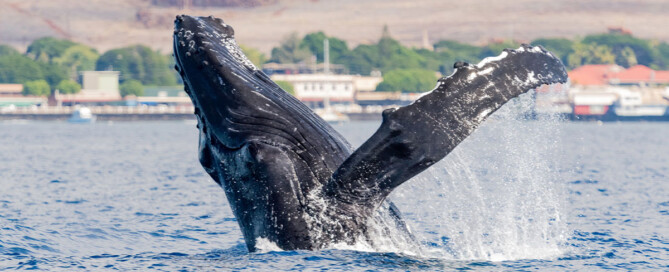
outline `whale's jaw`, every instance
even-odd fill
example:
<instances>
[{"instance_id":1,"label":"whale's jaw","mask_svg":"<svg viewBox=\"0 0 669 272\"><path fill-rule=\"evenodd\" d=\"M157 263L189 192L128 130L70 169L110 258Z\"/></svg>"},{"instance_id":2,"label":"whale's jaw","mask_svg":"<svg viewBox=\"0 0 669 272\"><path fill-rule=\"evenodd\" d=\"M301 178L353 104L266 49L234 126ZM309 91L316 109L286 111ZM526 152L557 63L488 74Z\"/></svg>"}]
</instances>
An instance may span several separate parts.
<instances>
[{"instance_id":1,"label":"whale's jaw","mask_svg":"<svg viewBox=\"0 0 669 272\"><path fill-rule=\"evenodd\" d=\"M567 74L560 60L540 47L524 46L515 50L507 50L498 57L487 59L476 65L456 63L454 75L440 79L436 88L408 106L385 111L382 124L375 134L353 153L348 142L329 125L298 100L284 91L248 60L236 44L232 28L219 19L211 17L194 17L182 15L175 20L174 45L176 67L183 79L186 91L194 104L200 131L200 162L207 172L224 190L250 250L254 252L258 238L265 238L286 250L303 249L319 249L334 243L352 244L370 237L368 223L386 220L384 225L407 231L394 204L382 205L392 190L444 157L469 135L491 114L509 100L540 85L567 82Z\"/></svg>"}]
</instances>

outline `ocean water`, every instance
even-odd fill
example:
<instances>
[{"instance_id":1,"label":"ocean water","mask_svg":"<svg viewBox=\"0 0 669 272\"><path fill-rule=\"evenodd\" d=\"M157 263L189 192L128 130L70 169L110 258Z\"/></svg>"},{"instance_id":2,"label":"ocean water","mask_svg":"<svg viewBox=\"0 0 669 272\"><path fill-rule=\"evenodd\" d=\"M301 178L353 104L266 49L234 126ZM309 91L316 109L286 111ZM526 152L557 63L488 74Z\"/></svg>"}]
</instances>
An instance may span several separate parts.
<instances>
[{"instance_id":1,"label":"ocean water","mask_svg":"<svg viewBox=\"0 0 669 272\"><path fill-rule=\"evenodd\" d=\"M570 123L551 118L528 122L510 110L497 113L444 160L402 186L391 195L422 247L419 252L409 250L329 249L318 251L268 251L248 254L240 231L223 192L206 174L197 161L197 131L193 122L155 122L101 123L86 125L50 122L0 122L0 270L98 271L107 270L173 271L286 270L335 271L398 270L402 271L461 270L497 271L502 270L669 270L669 123ZM334 126L355 145L362 143L379 125L375 122L351 122Z\"/></svg>"}]
</instances>

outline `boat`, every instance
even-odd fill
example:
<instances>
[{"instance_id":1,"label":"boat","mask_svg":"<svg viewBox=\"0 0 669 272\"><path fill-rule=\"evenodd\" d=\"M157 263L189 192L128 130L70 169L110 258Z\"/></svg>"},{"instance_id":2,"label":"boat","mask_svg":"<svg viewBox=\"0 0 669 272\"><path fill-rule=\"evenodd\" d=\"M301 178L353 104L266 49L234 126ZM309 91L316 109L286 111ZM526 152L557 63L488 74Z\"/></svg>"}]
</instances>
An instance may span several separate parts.
<instances>
[{"instance_id":1,"label":"boat","mask_svg":"<svg viewBox=\"0 0 669 272\"><path fill-rule=\"evenodd\" d=\"M327 122L334 123L347 122L350 120L348 116L342 113L336 112L331 110L321 109L316 109L315 111L321 118Z\"/></svg>"},{"instance_id":2,"label":"boat","mask_svg":"<svg viewBox=\"0 0 669 272\"><path fill-rule=\"evenodd\" d=\"M624 117L656 117L665 116L667 113L667 106L663 105L643 105L627 106L623 106L616 105L614 108L614 112L617 116Z\"/></svg>"},{"instance_id":3,"label":"boat","mask_svg":"<svg viewBox=\"0 0 669 272\"><path fill-rule=\"evenodd\" d=\"M337 111L330 105L329 100L327 97L324 100L324 106L323 108L315 109L314 112L327 122L332 123L341 123L350 121L349 117L345 114Z\"/></svg>"},{"instance_id":4,"label":"boat","mask_svg":"<svg viewBox=\"0 0 669 272\"><path fill-rule=\"evenodd\" d=\"M92 114L91 110L89 108L85 107L81 107L73 111L71 116L68 120L68 122L73 123L94 123L96 120L96 116Z\"/></svg>"},{"instance_id":5,"label":"boat","mask_svg":"<svg viewBox=\"0 0 669 272\"><path fill-rule=\"evenodd\" d=\"M667 105L659 105L643 104L642 99L641 93L635 92L624 91L619 93L620 97L618 101L614 103L613 108L615 115L622 117L659 117L664 116L667 112Z\"/></svg>"}]
</instances>

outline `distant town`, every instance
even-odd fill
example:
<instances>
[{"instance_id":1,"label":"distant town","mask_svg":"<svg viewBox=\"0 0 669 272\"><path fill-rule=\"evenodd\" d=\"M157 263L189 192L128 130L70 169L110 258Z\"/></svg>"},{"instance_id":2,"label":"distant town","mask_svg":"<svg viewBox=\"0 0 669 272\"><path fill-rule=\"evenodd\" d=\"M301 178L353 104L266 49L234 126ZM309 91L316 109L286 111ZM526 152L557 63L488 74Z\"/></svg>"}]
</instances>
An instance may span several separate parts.
<instances>
[{"instance_id":1,"label":"distant town","mask_svg":"<svg viewBox=\"0 0 669 272\"><path fill-rule=\"evenodd\" d=\"M171 58L140 45L111 50L100 55L92 48L66 40L43 38L33 42L23 54L8 46L0 46L0 120L17 119L66 120L86 109L86 114L97 116L98 120L161 120L193 118L193 107L177 76L170 68L173 64ZM434 87L437 79L452 72L452 63L458 60L476 62L486 56L496 55L504 48L516 48L519 42L500 40L481 47L450 41L440 41L430 46L427 37L424 48L408 48L393 39L385 28L377 44L358 46L351 51L343 41L320 32L308 34L301 39L295 35L288 36L273 50L269 60L257 50L242 46L245 54L273 80L328 121L379 119L381 110L406 105ZM588 36L579 40L555 39L539 39L531 43L542 45L556 54L569 67L570 86L543 87L536 90L534 113L539 114L558 114L572 120L669 120L669 44L635 38L624 28L610 28L608 33Z\"/></svg>"}]
</instances>

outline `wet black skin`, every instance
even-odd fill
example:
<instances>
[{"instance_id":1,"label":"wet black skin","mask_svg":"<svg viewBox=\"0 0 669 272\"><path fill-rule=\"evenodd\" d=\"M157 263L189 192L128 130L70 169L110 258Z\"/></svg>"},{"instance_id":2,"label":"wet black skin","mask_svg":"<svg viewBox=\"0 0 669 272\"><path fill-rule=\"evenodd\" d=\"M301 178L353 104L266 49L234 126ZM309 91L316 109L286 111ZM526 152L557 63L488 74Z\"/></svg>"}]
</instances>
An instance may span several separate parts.
<instances>
[{"instance_id":1,"label":"wet black skin","mask_svg":"<svg viewBox=\"0 0 669 272\"><path fill-rule=\"evenodd\" d=\"M540 85L566 82L567 75L560 61L542 48L525 46L518 50L507 50L507 58L478 66L456 62L456 72L449 77L440 79L436 89L409 106L384 111L382 125L372 137L353 153L351 147L343 137L302 103L276 85L265 74L246 62L234 39L234 30L220 19L209 17L194 17L182 15L175 20L174 51L178 70L183 78L186 90L195 105L200 133L200 162L207 172L224 190L243 233L249 250L254 252L258 238L265 238L285 250L307 249L314 250L336 243L352 244L361 239L369 239L368 226L370 220L392 221L400 229L404 229L398 210L384 200L392 190L444 157L463 140L488 116L509 100ZM531 72L536 80L527 80Z\"/></svg>"}]
</instances>

